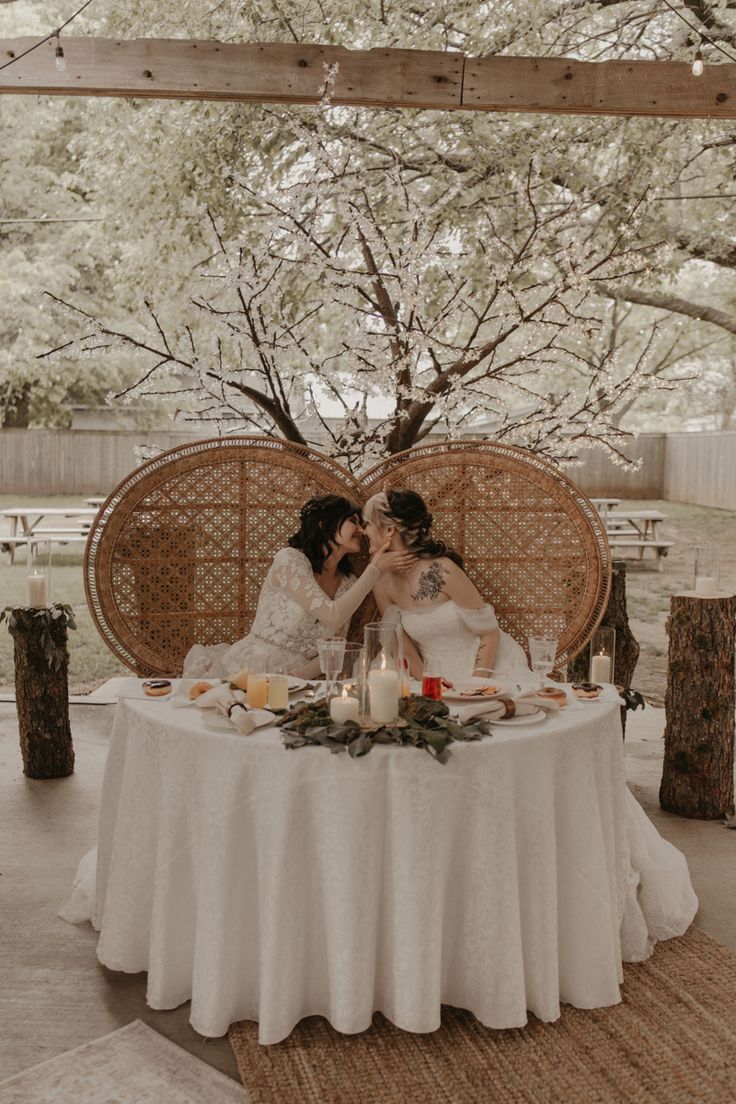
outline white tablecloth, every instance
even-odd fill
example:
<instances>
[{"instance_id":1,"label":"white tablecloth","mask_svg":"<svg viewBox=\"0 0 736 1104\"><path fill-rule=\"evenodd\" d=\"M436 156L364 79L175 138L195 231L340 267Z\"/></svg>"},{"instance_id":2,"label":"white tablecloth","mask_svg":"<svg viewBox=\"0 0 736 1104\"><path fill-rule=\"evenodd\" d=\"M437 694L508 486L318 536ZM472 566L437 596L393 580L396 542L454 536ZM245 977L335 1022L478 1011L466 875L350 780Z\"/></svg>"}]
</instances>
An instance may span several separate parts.
<instances>
[{"instance_id":1,"label":"white tablecloth","mask_svg":"<svg viewBox=\"0 0 736 1104\"><path fill-rule=\"evenodd\" d=\"M127 700L118 704L102 795L94 924L99 930L98 958L114 971L148 971L148 1004L166 1010L191 999L191 1025L204 1036L219 1036L237 1019L259 1020L261 1043L279 1042L304 1015L323 1014L341 1032L367 1029L375 1009L406 1030L425 1032L438 1028L442 1002L471 1010L483 1024L497 1028L522 1026L529 1010L546 1022L559 1017L561 1000L583 1009L618 1003L623 960L647 957L655 940L684 932L697 906L682 855L660 838L625 786L619 710L616 704L573 705L540 724L506 728L477 743L455 744L446 766L413 748L377 747L361 760L311 747L286 752L276 729L262 729L247 737L211 728L206 714L161 702Z\"/></svg>"}]
</instances>

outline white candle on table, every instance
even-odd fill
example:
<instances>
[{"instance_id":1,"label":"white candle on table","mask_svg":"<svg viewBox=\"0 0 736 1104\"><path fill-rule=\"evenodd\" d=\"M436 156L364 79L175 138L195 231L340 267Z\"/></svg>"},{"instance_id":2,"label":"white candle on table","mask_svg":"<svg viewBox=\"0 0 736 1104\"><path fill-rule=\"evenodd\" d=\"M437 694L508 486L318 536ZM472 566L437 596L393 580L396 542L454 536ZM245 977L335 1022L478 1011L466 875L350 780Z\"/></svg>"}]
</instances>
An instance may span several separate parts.
<instances>
[{"instance_id":1,"label":"white candle on table","mask_svg":"<svg viewBox=\"0 0 736 1104\"><path fill-rule=\"evenodd\" d=\"M716 596L716 582L715 577L709 576L697 576L695 580L695 593L702 596L708 596L712 597Z\"/></svg>"},{"instance_id":2,"label":"white candle on table","mask_svg":"<svg viewBox=\"0 0 736 1104\"><path fill-rule=\"evenodd\" d=\"M36 573L27 577L27 603L29 607L41 608L46 606L46 581L44 576Z\"/></svg>"},{"instance_id":3,"label":"white candle on table","mask_svg":"<svg viewBox=\"0 0 736 1104\"><path fill-rule=\"evenodd\" d=\"M288 709L289 705L288 694L288 677L285 675L278 674L268 676L268 705L270 709L283 710Z\"/></svg>"},{"instance_id":4,"label":"white candle on table","mask_svg":"<svg viewBox=\"0 0 736 1104\"><path fill-rule=\"evenodd\" d=\"M370 714L371 719L380 723L384 723L396 720L398 715L399 677L397 671L386 668L384 655L382 668L371 670L368 677Z\"/></svg>"},{"instance_id":5,"label":"white candle on table","mask_svg":"<svg viewBox=\"0 0 736 1104\"><path fill-rule=\"evenodd\" d=\"M610 682L611 668L611 662L610 657L604 654L593 655L591 667L591 678L593 682L602 683L606 683Z\"/></svg>"},{"instance_id":6,"label":"white candle on table","mask_svg":"<svg viewBox=\"0 0 736 1104\"><path fill-rule=\"evenodd\" d=\"M330 712L331 720L336 724L344 723L350 720L357 721L359 716L359 703L357 698L348 695L348 688L344 686L341 697L333 697L330 702Z\"/></svg>"}]
</instances>

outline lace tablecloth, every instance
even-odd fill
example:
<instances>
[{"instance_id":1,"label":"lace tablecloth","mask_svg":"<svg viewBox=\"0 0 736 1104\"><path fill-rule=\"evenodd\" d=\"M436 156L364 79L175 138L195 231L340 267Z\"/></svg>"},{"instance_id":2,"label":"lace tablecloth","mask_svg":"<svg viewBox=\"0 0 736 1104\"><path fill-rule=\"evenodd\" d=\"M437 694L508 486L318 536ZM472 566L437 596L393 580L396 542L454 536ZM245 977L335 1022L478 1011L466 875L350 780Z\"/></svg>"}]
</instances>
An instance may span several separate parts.
<instances>
[{"instance_id":1,"label":"lace tablecloth","mask_svg":"<svg viewBox=\"0 0 736 1104\"><path fill-rule=\"evenodd\" d=\"M99 929L98 958L114 971L148 971L148 1004L166 1010L191 999L191 1023L202 1035L219 1036L237 1019L259 1020L261 1043L279 1042L304 1015L323 1014L341 1032L367 1029L375 1009L404 1029L426 1033L439 1027L441 1002L471 1010L483 1024L498 1028L522 1026L529 1010L546 1022L558 1018L562 1001L584 1009L618 1003L623 960L647 957L655 940L685 931L697 906L682 855L660 838L625 786L618 704L573 705L540 724L506 728L477 743L455 744L444 767L414 748L376 747L361 760L313 747L285 751L276 729L261 729L246 738L217 728L197 709L176 709L165 702L126 700L118 704L102 797L93 924Z\"/></svg>"}]
</instances>

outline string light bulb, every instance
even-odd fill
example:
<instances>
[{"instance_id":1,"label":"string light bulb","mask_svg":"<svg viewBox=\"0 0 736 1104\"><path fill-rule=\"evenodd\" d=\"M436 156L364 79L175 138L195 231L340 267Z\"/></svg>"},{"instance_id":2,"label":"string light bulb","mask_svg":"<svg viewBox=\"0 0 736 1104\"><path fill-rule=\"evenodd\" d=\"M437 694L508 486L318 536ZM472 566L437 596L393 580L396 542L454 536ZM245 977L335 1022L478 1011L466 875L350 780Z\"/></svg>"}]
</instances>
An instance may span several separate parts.
<instances>
[{"instance_id":1,"label":"string light bulb","mask_svg":"<svg viewBox=\"0 0 736 1104\"><path fill-rule=\"evenodd\" d=\"M58 72L66 72L66 62L63 48L57 34L56 39L57 44L55 50L55 65Z\"/></svg>"},{"instance_id":2,"label":"string light bulb","mask_svg":"<svg viewBox=\"0 0 736 1104\"><path fill-rule=\"evenodd\" d=\"M698 46L692 66L692 75L696 77L702 76L704 69L704 65L700 48Z\"/></svg>"}]
</instances>

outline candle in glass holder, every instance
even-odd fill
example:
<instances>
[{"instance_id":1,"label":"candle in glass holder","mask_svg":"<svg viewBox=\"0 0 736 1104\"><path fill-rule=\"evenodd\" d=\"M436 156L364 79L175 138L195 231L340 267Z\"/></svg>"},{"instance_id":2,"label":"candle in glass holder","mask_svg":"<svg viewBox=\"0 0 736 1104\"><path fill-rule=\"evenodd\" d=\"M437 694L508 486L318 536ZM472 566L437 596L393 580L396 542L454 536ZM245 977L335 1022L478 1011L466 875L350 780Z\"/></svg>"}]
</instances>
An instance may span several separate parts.
<instances>
[{"instance_id":1,"label":"candle in glass holder","mask_svg":"<svg viewBox=\"0 0 736 1104\"><path fill-rule=\"evenodd\" d=\"M46 606L46 581L44 576L34 572L34 574L27 577L27 604L29 607L42 608Z\"/></svg>"},{"instance_id":2,"label":"candle in glass holder","mask_svg":"<svg viewBox=\"0 0 736 1104\"><path fill-rule=\"evenodd\" d=\"M398 716L399 676L397 670L388 668L384 655L382 666L369 672L368 679L370 710L370 719L380 723L386 723L396 720Z\"/></svg>"},{"instance_id":3,"label":"candle in glass holder","mask_svg":"<svg viewBox=\"0 0 736 1104\"><path fill-rule=\"evenodd\" d=\"M611 660L609 656L602 653L592 656L591 669L591 681L598 683L606 683L610 682L611 672Z\"/></svg>"},{"instance_id":4,"label":"candle in glass holder","mask_svg":"<svg viewBox=\"0 0 736 1104\"><path fill-rule=\"evenodd\" d=\"M265 707L268 697L268 676L265 674L257 674L251 673L248 678L247 703L250 708L255 708L260 709Z\"/></svg>"},{"instance_id":5,"label":"candle in glass holder","mask_svg":"<svg viewBox=\"0 0 736 1104\"><path fill-rule=\"evenodd\" d=\"M333 723L338 724L348 721L358 721L359 713L359 703L357 698L349 695L347 685L342 689L342 695L338 697L333 697L330 701L330 716Z\"/></svg>"},{"instance_id":6,"label":"candle in glass holder","mask_svg":"<svg viewBox=\"0 0 736 1104\"><path fill-rule=\"evenodd\" d=\"M713 597L717 597L717 586L715 576L697 576L695 579L695 593L700 596Z\"/></svg>"}]
</instances>

